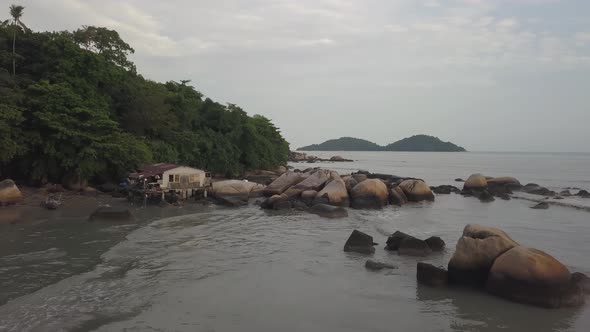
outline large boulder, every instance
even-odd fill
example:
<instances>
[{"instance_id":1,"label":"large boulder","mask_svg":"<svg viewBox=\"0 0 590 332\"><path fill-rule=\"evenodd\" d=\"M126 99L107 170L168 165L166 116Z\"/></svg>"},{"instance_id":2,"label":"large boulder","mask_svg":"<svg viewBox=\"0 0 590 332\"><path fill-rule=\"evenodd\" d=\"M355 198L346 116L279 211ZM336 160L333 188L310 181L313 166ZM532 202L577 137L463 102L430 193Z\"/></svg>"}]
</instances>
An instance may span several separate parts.
<instances>
[{"instance_id":1,"label":"large boulder","mask_svg":"<svg viewBox=\"0 0 590 332\"><path fill-rule=\"evenodd\" d=\"M406 204L408 201L408 199L403 190L403 189L398 186L397 186L390 188L389 196L389 200L390 204L396 205L400 206Z\"/></svg>"},{"instance_id":2,"label":"large boulder","mask_svg":"<svg viewBox=\"0 0 590 332\"><path fill-rule=\"evenodd\" d=\"M5 205L13 204L23 199L22 193L13 181L9 179L4 179L6 180L0 181L0 206Z\"/></svg>"},{"instance_id":3,"label":"large boulder","mask_svg":"<svg viewBox=\"0 0 590 332\"><path fill-rule=\"evenodd\" d=\"M434 195L429 187L424 181L420 180L404 180L398 185L402 189L409 201L416 202L425 201L423 200L430 201L434 201Z\"/></svg>"},{"instance_id":4,"label":"large boulder","mask_svg":"<svg viewBox=\"0 0 590 332\"><path fill-rule=\"evenodd\" d=\"M388 200L388 192L387 187L380 179L368 179L355 186L351 192L352 207L357 209L368 208L381 208L387 204Z\"/></svg>"},{"instance_id":5,"label":"large boulder","mask_svg":"<svg viewBox=\"0 0 590 332\"><path fill-rule=\"evenodd\" d=\"M325 183L331 178L332 174L329 170L323 170L321 169L316 171L310 175L302 181L294 185L288 189L284 193L289 197L298 197L303 191L310 190L314 190L318 191L322 189Z\"/></svg>"},{"instance_id":6,"label":"large boulder","mask_svg":"<svg viewBox=\"0 0 590 332\"><path fill-rule=\"evenodd\" d=\"M432 287L442 287L447 285L448 281L448 273L444 268L421 262L417 262L417 279L418 283L426 285Z\"/></svg>"},{"instance_id":7,"label":"large boulder","mask_svg":"<svg viewBox=\"0 0 590 332\"><path fill-rule=\"evenodd\" d=\"M550 308L578 306L584 304L584 291L572 277L568 269L556 259L542 251L535 249L518 246L511 249L498 257L491 268L485 289L492 294L517 302Z\"/></svg>"},{"instance_id":8,"label":"large boulder","mask_svg":"<svg viewBox=\"0 0 590 332\"><path fill-rule=\"evenodd\" d=\"M266 187L263 193L266 196L280 195L289 188L294 185L304 180L306 177L305 173L291 172L286 172Z\"/></svg>"},{"instance_id":9,"label":"large boulder","mask_svg":"<svg viewBox=\"0 0 590 332\"><path fill-rule=\"evenodd\" d=\"M483 190L488 187L487 186L487 181L486 177L481 174L473 174L469 176L469 177L464 183L464 190Z\"/></svg>"},{"instance_id":10,"label":"large boulder","mask_svg":"<svg viewBox=\"0 0 590 332\"><path fill-rule=\"evenodd\" d=\"M456 246L456 250L448 264L449 279L451 283L471 285L481 287L485 285L489 271L497 257L519 244L510 238L506 233L496 228L473 224L469 224L464 228L463 235L459 240Z\"/></svg>"},{"instance_id":11,"label":"large boulder","mask_svg":"<svg viewBox=\"0 0 590 332\"><path fill-rule=\"evenodd\" d=\"M349 197L346 185L343 180L338 177L338 178L331 180L322 190L318 192L315 198L315 203L322 204L327 204L337 206L349 206Z\"/></svg>"},{"instance_id":12,"label":"large boulder","mask_svg":"<svg viewBox=\"0 0 590 332\"><path fill-rule=\"evenodd\" d=\"M412 237L412 236L400 231L396 231L396 232L389 236L386 242L386 246L385 249L388 250L393 251L398 250L401 243L405 238Z\"/></svg>"},{"instance_id":13,"label":"large boulder","mask_svg":"<svg viewBox=\"0 0 590 332\"><path fill-rule=\"evenodd\" d=\"M288 170L286 166L281 166L283 165L279 166L272 170L272 172L279 174L282 174L287 172Z\"/></svg>"},{"instance_id":14,"label":"large boulder","mask_svg":"<svg viewBox=\"0 0 590 332\"><path fill-rule=\"evenodd\" d=\"M354 229L352 233L345 244L344 249L345 252L356 252L366 254L371 254L375 252L374 244L372 236L364 233Z\"/></svg>"},{"instance_id":15,"label":"large boulder","mask_svg":"<svg viewBox=\"0 0 590 332\"><path fill-rule=\"evenodd\" d=\"M135 221L135 218L129 209L124 207L117 207L103 206L105 207L100 207L93 212L89 217L89 221L103 221L126 222L131 222Z\"/></svg>"},{"instance_id":16,"label":"large boulder","mask_svg":"<svg viewBox=\"0 0 590 332\"><path fill-rule=\"evenodd\" d=\"M308 209L308 212L314 214L327 218L341 218L348 217L348 212L345 208L324 204L317 204Z\"/></svg>"},{"instance_id":17,"label":"large boulder","mask_svg":"<svg viewBox=\"0 0 590 332\"><path fill-rule=\"evenodd\" d=\"M247 205L250 197L256 197L264 188L264 186L253 182L237 180L226 180L224 181L214 182L209 192L210 192L211 196L217 199L223 203L232 206Z\"/></svg>"},{"instance_id":18,"label":"large boulder","mask_svg":"<svg viewBox=\"0 0 590 332\"><path fill-rule=\"evenodd\" d=\"M355 186L359 183L354 177L350 176L347 177L342 179L344 180L347 191L350 193Z\"/></svg>"},{"instance_id":19,"label":"large boulder","mask_svg":"<svg viewBox=\"0 0 590 332\"><path fill-rule=\"evenodd\" d=\"M368 179L367 173L359 173L361 172L350 175L359 183L360 183Z\"/></svg>"},{"instance_id":20,"label":"large boulder","mask_svg":"<svg viewBox=\"0 0 590 332\"><path fill-rule=\"evenodd\" d=\"M445 242L440 237L436 236L432 236L428 238L425 241L433 252L439 252L444 250L445 246Z\"/></svg>"}]
</instances>

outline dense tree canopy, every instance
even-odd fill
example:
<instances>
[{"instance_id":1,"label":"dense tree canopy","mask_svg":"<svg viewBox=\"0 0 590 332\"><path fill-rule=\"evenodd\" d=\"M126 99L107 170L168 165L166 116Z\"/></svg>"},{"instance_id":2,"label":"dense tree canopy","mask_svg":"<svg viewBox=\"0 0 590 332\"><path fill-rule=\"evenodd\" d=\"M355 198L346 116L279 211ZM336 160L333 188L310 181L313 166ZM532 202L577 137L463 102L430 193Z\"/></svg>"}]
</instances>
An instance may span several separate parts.
<instances>
[{"instance_id":1,"label":"dense tree canopy","mask_svg":"<svg viewBox=\"0 0 590 332\"><path fill-rule=\"evenodd\" d=\"M235 104L223 105L206 98L185 81L161 83L148 80L136 73L134 64L126 57L135 51L120 38L117 32L106 28L88 27L72 32L33 32L17 25L6 24L0 27L0 178L10 177L23 180L57 182L74 175L84 179L116 179L144 164L152 162L172 162L203 168L209 171L226 175L237 175L249 169L266 169L285 163L289 152L288 144L269 119L258 115L251 117ZM13 39L16 28L19 38L13 55ZM14 60L17 74L12 76Z\"/></svg>"}]
</instances>

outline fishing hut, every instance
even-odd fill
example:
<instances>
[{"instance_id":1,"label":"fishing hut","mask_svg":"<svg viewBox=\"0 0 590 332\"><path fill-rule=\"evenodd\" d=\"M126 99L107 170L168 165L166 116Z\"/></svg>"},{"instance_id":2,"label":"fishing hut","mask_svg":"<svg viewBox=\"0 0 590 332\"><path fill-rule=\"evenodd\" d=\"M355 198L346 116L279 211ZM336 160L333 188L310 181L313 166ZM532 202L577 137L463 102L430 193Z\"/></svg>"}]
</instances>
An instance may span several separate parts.
<instances>
[{"instance_id":1,"label":"fishing hut","mask_svg":"<svg viewBox=\"0 0 590 332\"><path fill-rule=\"evenodd\" d=\"M130 185L134 189L129 192L138 195L150 201L157 201L164 200L167 195L171 194L182 199L186 199L198 195L206 195L206 190L210 185L210 174L202 170L190 167L166 163L160 163L144 166L137 172L129 174Z\"/></svg>"}]
</instances>

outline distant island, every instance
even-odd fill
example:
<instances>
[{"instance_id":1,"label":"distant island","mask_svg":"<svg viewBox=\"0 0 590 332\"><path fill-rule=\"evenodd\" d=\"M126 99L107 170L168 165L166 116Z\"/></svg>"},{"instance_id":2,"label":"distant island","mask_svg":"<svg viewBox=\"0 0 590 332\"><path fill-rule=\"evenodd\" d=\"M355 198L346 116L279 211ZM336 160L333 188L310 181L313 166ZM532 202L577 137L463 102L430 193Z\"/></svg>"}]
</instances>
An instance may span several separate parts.
<instances>
[{"instance_id":1,"label":"distant island","mask_svg":"<svg viewBox=\"0 0 590 332\"><path fill-rule=\"evenodd\" d=\"M434 152L465 152L466 150L462 147L450 142L444 142L437 137L426 135L415 135L384 146L362 139L350 137L342 137L338 139L332 139L319 144L315 144L298 148L297 150L304 151L411 151Z\"/></svg>"}]
</instances>

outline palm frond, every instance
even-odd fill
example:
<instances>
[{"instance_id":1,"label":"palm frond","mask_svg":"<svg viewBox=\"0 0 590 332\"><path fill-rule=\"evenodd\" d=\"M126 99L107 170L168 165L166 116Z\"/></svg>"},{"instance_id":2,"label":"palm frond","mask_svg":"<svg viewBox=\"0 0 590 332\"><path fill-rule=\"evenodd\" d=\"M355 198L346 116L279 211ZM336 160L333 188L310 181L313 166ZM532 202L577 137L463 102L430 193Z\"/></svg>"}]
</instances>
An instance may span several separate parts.
<instances>
[{"instance_id":1,"label":"palm frond","mask_svg":"<svg viewBox=\"0 0 590 332\"><path fill-rule=\"evenodd\" d=\"M16 20L18 20L23 14L23 12L25 8L24 6L16 5L15 6L14 4L10 6L10 13L12 17Z\"/></svg>"}]
</instances>

